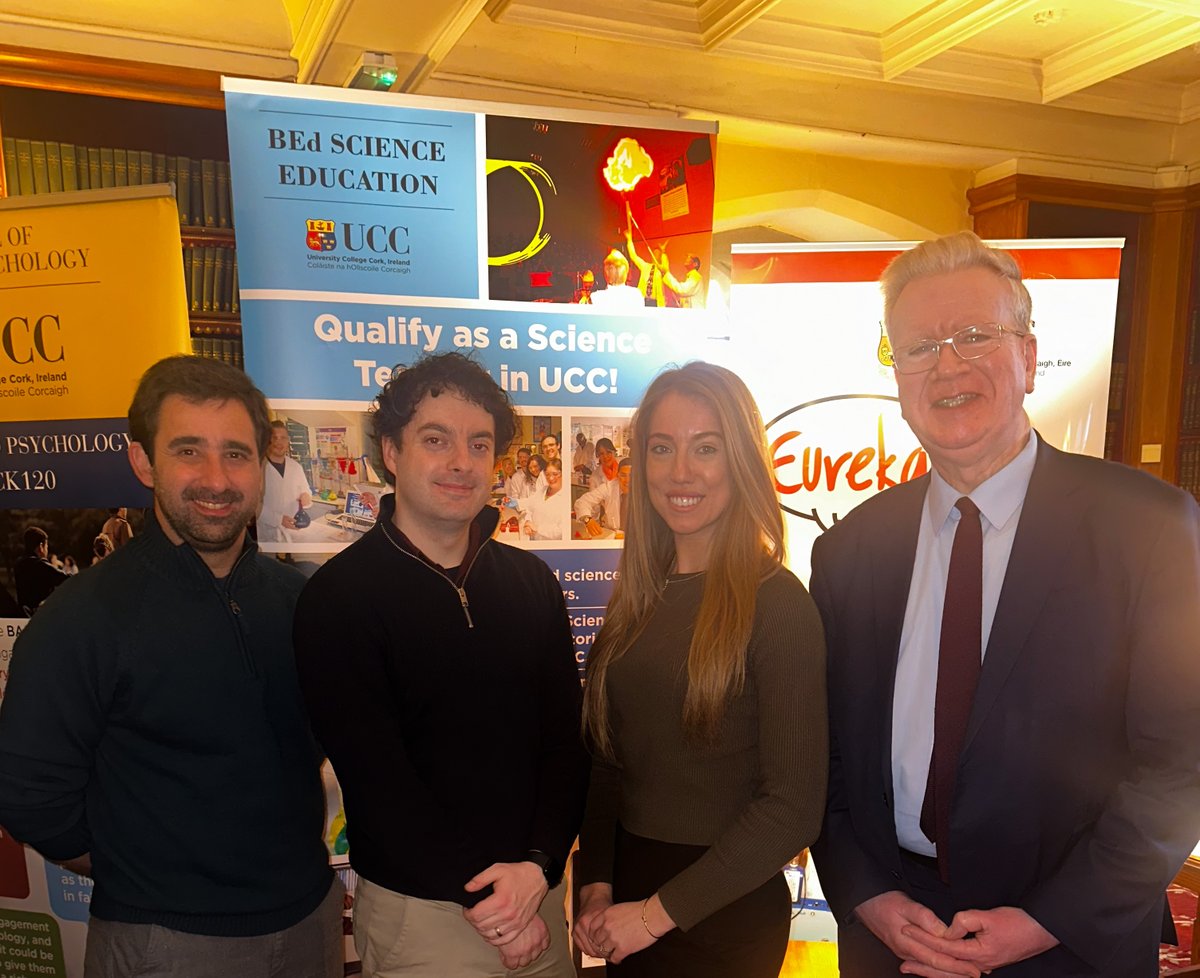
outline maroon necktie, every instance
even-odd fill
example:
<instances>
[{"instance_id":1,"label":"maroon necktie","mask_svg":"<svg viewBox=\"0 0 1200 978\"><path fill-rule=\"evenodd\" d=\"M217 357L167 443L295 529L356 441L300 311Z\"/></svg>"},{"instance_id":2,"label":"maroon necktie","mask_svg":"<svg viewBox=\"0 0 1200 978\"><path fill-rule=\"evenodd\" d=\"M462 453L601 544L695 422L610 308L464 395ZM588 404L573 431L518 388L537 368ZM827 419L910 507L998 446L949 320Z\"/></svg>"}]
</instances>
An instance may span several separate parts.
<instances>
[{"instance_id":1,"label":"maroon necktie","mask_svg":"<svg viewBox=\"0 0 1200 978\"><path fill-rule=\"evenodd\" d=\"M925 835L936 844L939 874L943 882L948 884L949 825L958 763L981 667L982 595L982 529L978 509L968 497L961 497L956 504L960 514L951 554L942 617L935 702L934 741L926 793L921 811L920 826Z\"/></svg>"}]
</instances>

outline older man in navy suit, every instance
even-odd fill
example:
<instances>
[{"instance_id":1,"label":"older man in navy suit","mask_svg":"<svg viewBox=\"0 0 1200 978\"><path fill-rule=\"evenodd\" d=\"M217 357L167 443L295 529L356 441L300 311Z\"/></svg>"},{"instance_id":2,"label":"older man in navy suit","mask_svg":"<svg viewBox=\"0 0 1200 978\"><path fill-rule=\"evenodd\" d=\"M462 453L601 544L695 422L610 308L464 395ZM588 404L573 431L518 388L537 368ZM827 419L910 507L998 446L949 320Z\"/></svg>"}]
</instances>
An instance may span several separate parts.
<instances>
[{"instance_id":1,"label":"older man in navy suit","mask_svg":"<svg viewBox=\"0 0 1200 978\"><path fill-rule=\"evenodd\" d=\"M1056 450L1033 433L1022 400L1033 388L1037 360L1030 299L1015 260L966 232L926 243L894 260L881 281L902 411L931 459L932 473L871 498L816 542L811 587L823 615L829 645L832 760L827 819L815 858L839 926L841 974L874 978L899 972L935 977L991 973L1008 978L1155 976L1164 912L1164 891L1200 835L1200 513L1192 497L1134 469Z\"/></svg>"}]
</instances>

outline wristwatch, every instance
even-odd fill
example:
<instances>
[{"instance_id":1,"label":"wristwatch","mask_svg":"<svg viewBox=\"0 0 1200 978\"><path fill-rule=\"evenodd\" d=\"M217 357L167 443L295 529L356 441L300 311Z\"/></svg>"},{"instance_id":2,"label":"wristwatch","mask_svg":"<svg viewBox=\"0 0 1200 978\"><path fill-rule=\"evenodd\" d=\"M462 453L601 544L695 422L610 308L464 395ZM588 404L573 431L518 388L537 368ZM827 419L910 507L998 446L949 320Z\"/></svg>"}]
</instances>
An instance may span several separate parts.
<instances>
[{"instance_id":1,"label":"wristwatch","mask_svg":"<svg viewBox=\"0 0 1200 978\"><path fill-rule=\"evenodd\" d=\"M562 880L564 870L552 856L540 850L532 849L527 852L526 860L535 864L540 868L549 888L553 890Z\"/></svg>"}]
</instances>

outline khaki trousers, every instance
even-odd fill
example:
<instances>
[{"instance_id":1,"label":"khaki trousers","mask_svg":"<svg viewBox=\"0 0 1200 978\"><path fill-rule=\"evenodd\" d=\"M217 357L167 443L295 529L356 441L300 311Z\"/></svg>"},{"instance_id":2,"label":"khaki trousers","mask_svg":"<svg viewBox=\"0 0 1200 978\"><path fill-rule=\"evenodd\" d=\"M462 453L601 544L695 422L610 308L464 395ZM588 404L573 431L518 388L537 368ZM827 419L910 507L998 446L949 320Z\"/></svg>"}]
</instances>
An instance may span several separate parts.
<instances>
[{"instance_id":1,"label":"khaki trousers","mask_svg":"<svg viewBox=\"0 0 1200 978\"><path fill-rule=\"evenodd\" d=\"M565 888L561 884L546 895L539 910L550 936L550 947L529 966L509 972L501 962L498 950L485 942L465 919L460 904L412 898L381 887L360 876L355 893L354 916L354 942L363 964L364 978L557 978L574 978L575 972L571 957L564 907Z\"/></svg>"}]
</instances>

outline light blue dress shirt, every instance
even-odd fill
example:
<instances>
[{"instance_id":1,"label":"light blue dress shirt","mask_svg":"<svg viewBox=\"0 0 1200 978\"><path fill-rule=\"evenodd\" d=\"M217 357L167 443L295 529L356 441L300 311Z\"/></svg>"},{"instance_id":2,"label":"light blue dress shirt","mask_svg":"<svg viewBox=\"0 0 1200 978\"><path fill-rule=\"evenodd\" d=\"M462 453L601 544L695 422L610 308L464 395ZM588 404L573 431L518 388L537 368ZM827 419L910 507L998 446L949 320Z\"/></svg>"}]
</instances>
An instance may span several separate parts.
<instances>
[{"instance_id":1,"label":"light blue dress shirt","mask_svg":"<svg viewBox=\"0 0 1200 978\"><path fill-rule=\"evenodd\" d=\"M924 503L901 639L894 687L891 748L895 824L900 847L932 857L937 851L919 826L934 738L934 710L943 604L954 536L960 514L954 505L962 495L934 471ZM1037 440L1031 430L1027 444L1013 460L968 495L980 511L983 533L982 627L981 650L985 652L1023 504L1036 459Z\"/></svg>"}]
</instances>

